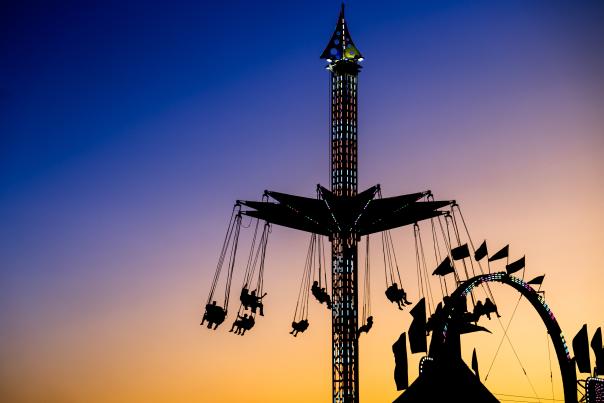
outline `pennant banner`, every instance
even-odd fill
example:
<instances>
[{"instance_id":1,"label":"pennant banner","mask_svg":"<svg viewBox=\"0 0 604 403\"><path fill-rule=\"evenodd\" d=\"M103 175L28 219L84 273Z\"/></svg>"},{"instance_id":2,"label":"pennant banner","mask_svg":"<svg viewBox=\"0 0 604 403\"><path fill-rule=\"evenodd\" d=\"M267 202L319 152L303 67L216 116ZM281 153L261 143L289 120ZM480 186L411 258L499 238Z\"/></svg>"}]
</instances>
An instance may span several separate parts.
<instances>
[{"instance_id":1,"label":"pennant banner","mask_svg":"<svg viewBox=\"0 0 604 403\"><path fill-rule=\"evenodd\" d=\"M408 388L408 366L406 340L406 333L402 333L397 341L393 344L392 348L395 359L395 365L394 376L396 385L398 391L403 390Z\"/></svg>"},{"instance_id":2,"label":"pennant banner","mask_svg":"<svg viewBox=\"0 0 604 403\"><path fill-rule=\"evenodd\" d=\"M582 373L591 373L591 368L589 352L588 341L587 325L585 323L583 326L573 339L572 342L573 350L575 355L575 359L578 370Z\"/></svg>"},{"instance_id":3,"label":"pennant banner","mask_svg":"<svg viewBox=\"0 0 604 403\"><path fill-rule=\"evenodd\" d=\"M410 349L412 353L427 352L426 327L426 309L425 298L422 298L410 311L413 320L409 328L408 334L409 338Z\"/></svg>"},{"instance_id":4,"label":"pennant banner","mask_svg":"<svg viewBox=\"0 0 604 403\"><path fill-rule=\"evenodd\" d=\"M488 255L487 245L485 240L479 247L475 252L474 257L476 261L479 261Z\"/></svg>"},{"instance_id":5,"label":"pennant banner","mask_svg":"<svg viewBox=\"0 0 604 403\"><path fill-rule=\"evenodd\" d=\"M510 263L511 264L506 265L506 270L508 274L511 274L516 272L524 268L525 266L525 258L523 255L523 257L514 262Z\"/></svg>"},{"instance_id":6,"label":"pennant banner","mask_svg":"<svg viewBox=\"0 0 604 403\"><path fill-rule=\"evenodd\" d=\"M529 281L528 282L527 284L537 285L541 285L544 279L544 275L540 275L542 276L538 276L533 279Z\"/></svg>"},{"instance_id":7,"label":"pennant banner","mask_svg":"<svg viewBox=\"0 0 604 403\"><path fill-rule=\"evenodd\" d=\"M472 363L471 364L477 378L480 378L479 373L477 357L476 350L475 348L473 351L472 359Z\"/></svg>"},{"instance_id":8,"label":"pennant banner","mask_svg":"<svg viewBox=\"0 0 604 403\"><path fill-rule=\"evenodd\" d=\"M470 255L469 249L467 243L452 249L451 253L453 260L460 260L469 257Z\"/></svg>"},{"instance_id":9,"label":"pennant banner","mask_svg":"<svg viewBox=\"0 0 604 403\"><path fill-rule=\"evenodd\" d=\"M509 245L507 245L504 247L488 259L489 262L505 258L507 258L509 253Z\"/></svg>"},{"instance_id":10,"label":"pennant banner","mask_svg":"<svg viewBox=\"0 0 604 403\"><path fill-rule=\"evenodd\" d=\"M434 275L438 275L443 276L450 273L453 273L454 271L450 258L447 256L439 266L434 270L432 274Z\"/></svg>"}]
</instances>

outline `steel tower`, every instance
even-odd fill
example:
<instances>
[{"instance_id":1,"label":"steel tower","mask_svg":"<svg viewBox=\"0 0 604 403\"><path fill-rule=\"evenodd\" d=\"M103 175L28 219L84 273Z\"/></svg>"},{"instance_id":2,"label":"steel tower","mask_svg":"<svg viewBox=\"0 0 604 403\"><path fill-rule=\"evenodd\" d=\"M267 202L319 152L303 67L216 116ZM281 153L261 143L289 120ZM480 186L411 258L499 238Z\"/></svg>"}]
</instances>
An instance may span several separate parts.
<instances>
[{"instance_id":1,"label":"steel tower","mask_svg":"<svg viewBox=\"0 0 604 403\"><path fill-rule=\"evenodd\" d=\"M358 191L357 102L357 86L362 56L351 39L344 15L343 3L335 30L321 58L327 60L331 78L331 146L330 150L331 166L331 191L335 197L355 197ZM332 381L334 402L357 402L359 385L358 378L358 342L356 329L358 328L358 277L357 234L354 227L331 233L332 259Z\"/></svg>"},{"instance_id":2,"label":"steel tower","mask_svg":"<svg viewBox=\"0 0 604 403\"><path fill-rule=\"evenodd\" d=\"M331 134L330 156L331 166L330 190L318 185L316 199L265 190L263 201L237 201L248 209L241 212L274 224L330 237L332 256L332 399L333 403L359 403L358 351L358 280L357 243L361 236L407 225L442 214L438 209L450 205L451 201L418 201L431 193L427 191L387 198L376 198L380 189L378 184L358 194L357 105L357 85L362 55L352 41L344 16L343 4L335 30L321 57L327 61L331 79Z\"/></svg>"}]
</instances>

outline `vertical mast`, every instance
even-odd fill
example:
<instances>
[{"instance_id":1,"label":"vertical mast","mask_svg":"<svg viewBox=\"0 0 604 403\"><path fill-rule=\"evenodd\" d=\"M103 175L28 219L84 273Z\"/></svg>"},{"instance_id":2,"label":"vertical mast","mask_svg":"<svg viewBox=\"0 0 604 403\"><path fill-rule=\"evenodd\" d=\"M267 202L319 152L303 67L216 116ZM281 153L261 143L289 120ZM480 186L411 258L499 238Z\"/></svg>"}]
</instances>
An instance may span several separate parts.
<instances>
[{"instance_id":1,"label":"vertical mast","mask_svg":"<svg viewBox=\"0 0 604 403\"><path fill-rule=\"evenodd\" d=\"M349 198L357 195L358 188L357 137L357 84L362 56L352 41L344 17L343 3L335 31L321 58L327 60L331 76L331 190L337 198ZM333 403L357 403L359 399L357 330L358 326L358 274L357 235L354 230L348 229L331 234L332 248L332 373Z\"/></svg>"}]
</instances>

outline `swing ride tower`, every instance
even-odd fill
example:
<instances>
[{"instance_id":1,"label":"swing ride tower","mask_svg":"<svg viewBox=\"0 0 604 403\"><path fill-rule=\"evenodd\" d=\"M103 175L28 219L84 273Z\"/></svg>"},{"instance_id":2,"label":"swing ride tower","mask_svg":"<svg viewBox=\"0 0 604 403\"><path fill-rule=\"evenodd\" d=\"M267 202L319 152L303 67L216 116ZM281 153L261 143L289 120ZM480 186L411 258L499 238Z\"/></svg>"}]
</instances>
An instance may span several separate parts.
<instances>
[{"instance_id":1,"label":"swing ride tower","mask_svg":"<svg viewBox=\"0 0 604 403\"><path fill-rule=\"evenodd\" d=\"M332 402L337 403L359 403L358 344L359 313L358 306L358 265L357 244L362 236L408 225L443 214L440 208L451 205L451 201L425 200L432 195L427 191L382 199L379 184L358 193L357 101L358 75L361 69L360 63L363 57L352 41L346 22L342 5L337 24L329 42L321 56L328 64L331 85L330 142L330 189L317 185L317 199L292 195L266 190L262 201L249 201L239 200L236 204L245 207L240 213L274 224L328 237L331 243L332 283Z\"/></svg>"},{"instance_id":2,"label":"swing ride tower","mask_svg":"<svg viewBox=\"0 0 604 403\"><path fill-rule=\"evenodd\" d=\"M330 154L331 162L331 193L338 198L354 198L358 193L357 97L357 86L362 56L352 41L344 16L343 4L335 30L321 58L327 60L330 73L331 90L330 94L331 112L330 120L331 136ZM330 235L331 242L332 280L332 386L334 402L358 402L358 340L357 336L358 322L358 259L357 234L354 227L341 228Z\"/></svg>"}]
</instances>

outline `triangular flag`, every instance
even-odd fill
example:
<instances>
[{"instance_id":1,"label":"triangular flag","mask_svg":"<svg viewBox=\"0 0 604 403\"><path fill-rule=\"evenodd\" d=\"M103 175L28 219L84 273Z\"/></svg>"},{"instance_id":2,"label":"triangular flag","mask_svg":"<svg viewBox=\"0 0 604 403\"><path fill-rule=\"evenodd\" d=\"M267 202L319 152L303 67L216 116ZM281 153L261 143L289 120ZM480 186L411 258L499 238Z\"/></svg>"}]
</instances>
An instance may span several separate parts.
<instances>
[{"instance_id":1,"label":"triangular flag","mask_svg":"<svg viewBox=\"0 0 604 403\"><path fill-rule=\"evenodd\" d=\"M544 275L540 275L542 276L538 276L533 279L529 281L528 282L527 284L537 285L541 285L544 279Z\"/></svg>"},{"instance_id":2,"label":"triangular flag","mask_svg":"<svg viewBox=\"0 0 604 403\"><path fill-rule=\"evenodd\" d=\"M478 378L480 378L479 374L477 357L476 353L476 349L473 350L472 361L472 368Z\"/></svg>"},{"instance_id":3,"label":"triangular flag","mask_svg":"<svg viewBox=\"0 0 604 403\"><path fill-rule=\"evenodd\" d=\"M470 254L469 249L467 244L463 244L451 250L451 253L453 260L458 260L466 258L470 256Z\"/></svg>"},{"instance_id":4,"label":"triangular flag","mask_svg":"<svg viewBox=\"0 0 604 403\"><path fill-rule=\"evenodd\" d=\"M398 391L402 390L407 389L408 385L408 362L407 358L406 337L406 333L403 332L400 336L398 340L393 344L392 348L395 359L395 365L394 376L396 385Z\"/></svg>"},{"instance_id":5,"label":"triangular flag","mask_svg":"<svg viewBox=\"0 0 604 403\"><path fill-rule=\"evenodd\" d=\"M476 261L479 261L488 255L486 240L478 247L480 248L476 249L474 256Z\"/></svg>"},{"instance_id":6,"label":"triangular flag","mask_svg":"<svg viewBox=\"0 0 604 403\"><path fill-rule=\"evenodd\" d=\"M591 373L591 368L588 343L588 337L587 326L585 323L583 326L573 339L572 342L573 349L575 356L575 360L578 370L582 373Z\"/></svg>"},{"instance_id":7,"label":"triangular flag","mask_svg":"<svg viewBox=\"0 0 604 403\"><path fill-rule=\"evenodd\" d=\"M450 273L453 273L454 271L450 258L447 256L432 273L434 275L438 275L443 276Z\"/></svg>"},{"instance_id":8,"label":"triangular flag","mask_svg":"<svg viewBox=\"0 0 604 403\"><path fill-rule=\"evenodd\" d=\"M506 270L508 274L511 274L516 272L524 268L525 266L525 256L523 256L523 257L514 262L510 263L511 264L506 265Z\"/></svg>"},{"instance_id":9,"label":"triangular flag","mask_svg":"<svg viewBox=\"0 0 604 403\"><path fill-rule=\"evenodd\" d=\"M426 309L425 298L423 298L409 311L413 318L413 320L409 328L408 334L409 338L410 349L412 353L427 352L426 327Z\"/></svg>"},{"instance_id":10,"label":"triangular flag","mask_svg":"<svg viewBox=\"0 0 604 403\"><path fill-rule=\"evenodd\" d=\"M459 329L459 333L462 334L472 333L474 332L483 331L488 333L492 333L491 331L486 328L482 326L480 326L470 322L464 322Z\"/></svg>"},{"instance_id":11,"label":"triangular flag","mask_svg":"<svg viewBox=\"0 0 604 403\"><path fill-rule=\"evenodd\" d=\"M497 260L508 257L509 251L509 245L506 245L500 250L488 259L489 262Z\"/></svg>"}]
</instances>

